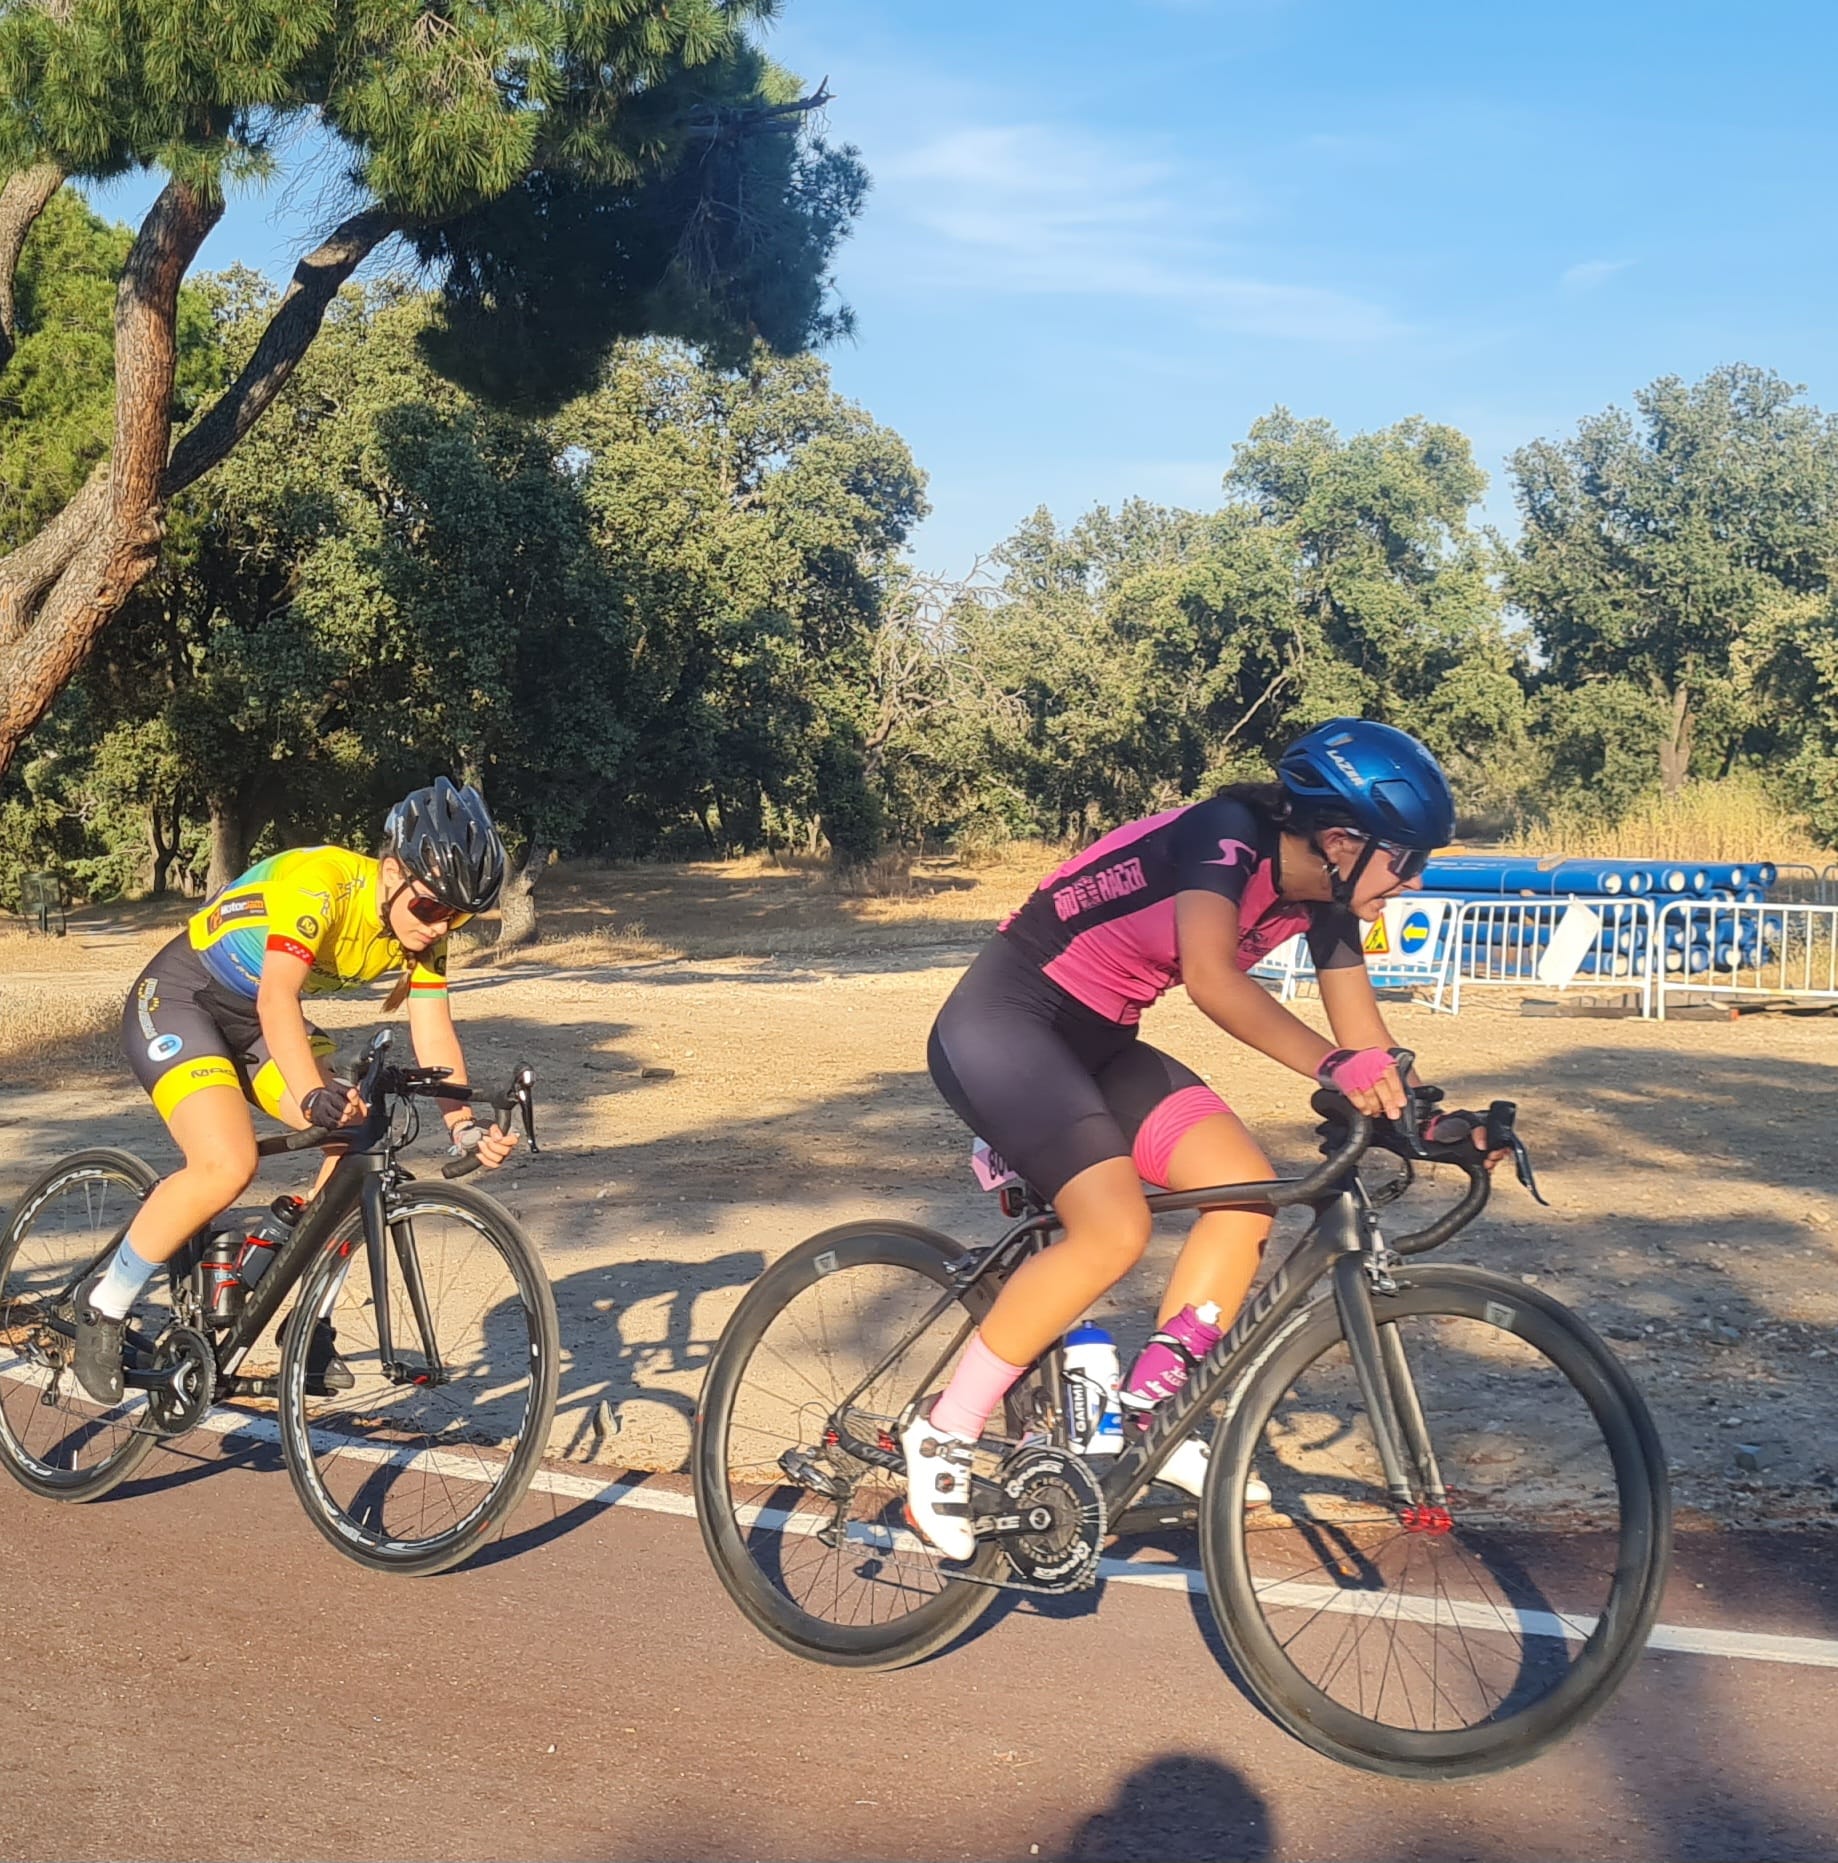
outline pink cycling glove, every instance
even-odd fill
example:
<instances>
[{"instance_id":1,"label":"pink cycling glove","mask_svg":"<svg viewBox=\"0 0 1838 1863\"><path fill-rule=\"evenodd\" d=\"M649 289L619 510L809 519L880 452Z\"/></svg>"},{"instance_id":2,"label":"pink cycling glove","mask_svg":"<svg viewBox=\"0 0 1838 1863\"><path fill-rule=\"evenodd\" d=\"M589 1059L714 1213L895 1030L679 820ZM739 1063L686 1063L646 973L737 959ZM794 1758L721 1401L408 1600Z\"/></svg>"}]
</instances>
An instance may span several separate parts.
<instances>
[{"instance_id":1,"label":"pink cycling glove","mask_svg":"<svg viewBox=\"0 0 1838 1863\"><path fill-rule=\"evenodd\" d=\"M1365 1050L1336 1049L1327 1055L1316 1070L1316 1080L1324 1087L1346 1094L1368 1092L1386 1072L1395 1068L1396 1062L1390 1051L1382 1048L1370 1048Z\"/></svg>"}]
</instances>

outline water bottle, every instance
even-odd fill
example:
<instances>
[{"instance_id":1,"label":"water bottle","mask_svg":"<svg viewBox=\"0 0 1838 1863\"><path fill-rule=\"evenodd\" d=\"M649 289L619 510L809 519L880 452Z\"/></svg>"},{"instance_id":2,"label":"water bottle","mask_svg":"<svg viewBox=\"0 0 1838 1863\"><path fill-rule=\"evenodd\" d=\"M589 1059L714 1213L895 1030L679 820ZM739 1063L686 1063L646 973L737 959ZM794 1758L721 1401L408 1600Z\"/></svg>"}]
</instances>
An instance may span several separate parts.
<instances>
[{"instance_id":1,"label":"water bottle","mask_svg":"<svg viewBox=\"0 0 1838 1863\"><path fill-rule=\"evenodd\" d=\"M288 1239L304 1205L298 1197L283 1195L273 1200L268 1213L246 1231L236 1265L236 1276L243 1290L252 1290L265 1275L282 1246Z\"/></svg>"},{"instance_id":2,"label":"water bottle","mask_svg":"<svg viewBox=\"0 0 1838 1863\"><path fill-rule=\"evenodd\" d=\"M1065 1401L1068 1435L1073 1447L1087 1457L1114 1455L1122 1448L1122 1423L1118 1400L1121 1364L1114 1338L1104 1330L1087 1322L1066 1335L1063 1346Z\"/></svg>"},{"instance_id":3,"label":"water bottle","mask_svg":"<svg viewBox=\"0 0 1838 1863\"><path fill-rule=\"evenodd\" d=\"M1221 1337L1219 1305L1208 1301L1197 1307L1187 1305L1152 1336L1133 1364L1120 1393L1119 1402L1146 1428L1148 1412L1160 1403L1178 1394L1185 1386L1193 1366L1203 1359Z\"/></svg>"},{"instance_id":4,"label":"water bottle","mask_svg":"<svg viewBox=\"0 0 1838 1863\"><path fill-rule=\"evenodd\" d=\"M234 1229L214 1230L204 1239L197 1258L197 1279L198 1297L206 1323L213 1328L229 1327L239 1317L246 1289L238 1274L238 1260L243 1240Z\"/></svg>"}]
</instances>

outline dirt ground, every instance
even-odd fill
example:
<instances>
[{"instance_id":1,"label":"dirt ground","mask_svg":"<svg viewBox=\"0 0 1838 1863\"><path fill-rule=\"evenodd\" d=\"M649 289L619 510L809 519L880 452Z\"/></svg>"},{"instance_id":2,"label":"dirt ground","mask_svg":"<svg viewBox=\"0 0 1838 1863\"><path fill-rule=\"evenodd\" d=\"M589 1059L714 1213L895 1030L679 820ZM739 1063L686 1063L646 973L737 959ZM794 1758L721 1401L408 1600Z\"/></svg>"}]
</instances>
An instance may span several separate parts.
<instances>
[{"instance_id":1,"label":"dirt ground","mask_svg":"<svg viewBox=\"0 0 1838 1863\"><path fill-rule=\"evenodd\" d=\"M814 1230L858 1215L897 1214L969 1237L992 1234L995 1215L967 1171L968 1138L928 1084L922 1056L930 1017L993 919L1025 886L1025 854L995 870L923 869L902 896L852 899L804 869L757 864L556 874L546 942L512 965L475 964L457 974L456 1006L475 1077L493 1082L524 1058L537 1068L542 1157L509 1168L495 1184L540 1245L556 1283L566 1353L555 1453L641 1469L681 1466L706 1357L739 1296L770 1260ZM1832 1519L1838 1505L1838 1020L1769 1017L1687 1024L1523 1019L1515 995L1494 993L1450 1019L1413 1004L1393 1010L1394 1030L1459 1105L1515 1097L1552 1209L1540 1210L1512 1183L1445 1254L1534 1280L1606 1331L1650 1396L1673 1460L1682 1522ZM112 1048L125 985L180 914L152 908L81 918L63 942L0 938L0 1206L60 1151L120 1143L164 1165L174 1154ZM1212 1078L1290 1169L1306 1163L1313 1145L1303 1083L1217 1034L1184 1000L1152 1011L1147 1034ZM1109 1303L1106 1317L1128 1345L1145 1332L1155 1286L1181 1239L1170 1223L1148 1268ZM378 997L315 1004L315 1019L354 1039L377 1018Z\"/></svg>"}]
</instances>

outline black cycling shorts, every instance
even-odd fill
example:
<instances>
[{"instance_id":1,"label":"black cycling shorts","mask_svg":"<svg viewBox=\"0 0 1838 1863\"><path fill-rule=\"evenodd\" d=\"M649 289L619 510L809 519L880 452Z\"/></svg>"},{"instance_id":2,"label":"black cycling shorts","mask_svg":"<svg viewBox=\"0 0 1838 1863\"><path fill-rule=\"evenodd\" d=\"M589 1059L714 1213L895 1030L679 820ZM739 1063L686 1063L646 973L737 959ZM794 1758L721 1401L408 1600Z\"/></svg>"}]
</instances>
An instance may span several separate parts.
<instances>
[{"instance_id":1,"label":"black cycling shorts","mask_svg":"<svg viewBox=\"0 0 1838 1863\"><path fill-rule=\"evenodd\" d=\"M193 1093L218 1085L236 1088L248 1101L277 1118L285 1087L263 1037L253 1004L227 999L208 974L183 933L154 956L129 993L121 1025L122 1050L132 1071L164 1120ZM325 1060L335 1049L330 1038L309 1023L308 1033L315 1056Z\"/></svg>"},{"instance_id":2,"label":"black cycling shorts","mask_svg":"<svg viewBox=\"0 0 1838 1863\"><path fill-rule=\"evenodd\" d=\"M942 1095L963 1120L1044 1197L1051 1199L1078 1173L1112 1158L1143 1160L1136 1144L1152 1114L1173 1096L1182 1095L1185 1121L1227 1108L1190 1068L1140 1039L1136 1025L1112 1022L1075 1000L998 933L974 960L938 1013L928 1043L928 1068Z\"/></svg>"}]
</instances>

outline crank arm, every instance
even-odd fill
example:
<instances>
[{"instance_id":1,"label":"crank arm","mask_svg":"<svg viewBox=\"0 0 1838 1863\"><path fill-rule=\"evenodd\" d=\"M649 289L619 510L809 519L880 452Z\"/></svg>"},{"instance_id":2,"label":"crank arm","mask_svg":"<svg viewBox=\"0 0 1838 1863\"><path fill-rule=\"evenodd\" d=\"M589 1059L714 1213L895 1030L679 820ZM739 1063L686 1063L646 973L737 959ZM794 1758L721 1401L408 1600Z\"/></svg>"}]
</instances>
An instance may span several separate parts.
<instances>
[{"instance_id":1,"label":"crank arm","mask_svg":"<svg viewBox=\"0 0 1838 1863\"><path fill-rule=\"evenodd\" d=\"M182 1373L190 1369L183 1361L163 1370L155 1370L123 1366L123 1381L126 1388L154 1391L175 1389Z\"/></svg>"}]
</instances>

